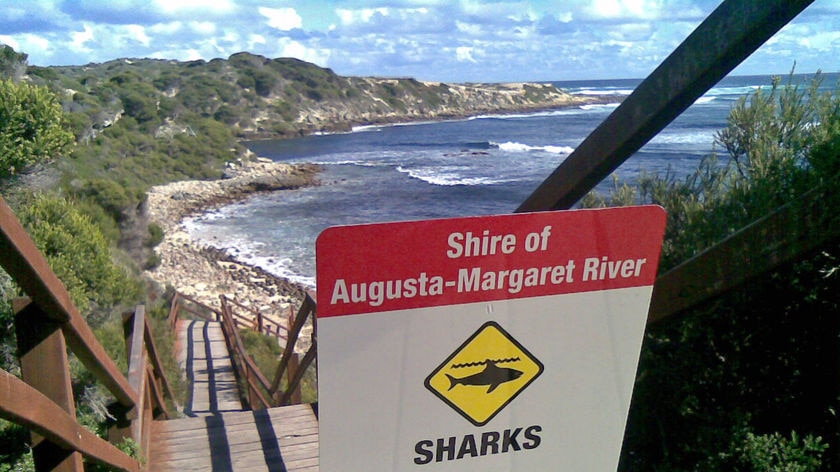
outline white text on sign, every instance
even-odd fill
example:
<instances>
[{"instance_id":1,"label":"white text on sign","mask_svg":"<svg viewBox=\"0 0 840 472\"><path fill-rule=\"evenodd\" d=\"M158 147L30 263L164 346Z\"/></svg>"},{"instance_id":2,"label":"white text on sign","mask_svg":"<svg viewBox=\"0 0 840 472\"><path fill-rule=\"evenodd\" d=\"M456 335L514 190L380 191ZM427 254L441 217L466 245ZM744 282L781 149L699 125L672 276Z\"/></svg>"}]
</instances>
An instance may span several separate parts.
<instances>
[{"instance_id":1,"label":"white text on sign","mask_svg":"<svg viewBox=\"0 0 840 472\"><path fill-rule=\"evenodd\" d=\"M449 248L446 253L447 257L452 258L483 256L502 254L510 255L515 251L517 242L516 234L491 234L489 230L484 230L481 236L477 236L469 231L465 233L457 232L451 233L448 238L448 244ZM551 233L551 226L545 226L540 233L530 233L526 236L524 249L528 252L543 251L547 250L549 237Z\"/></svg>"}]
</instances>

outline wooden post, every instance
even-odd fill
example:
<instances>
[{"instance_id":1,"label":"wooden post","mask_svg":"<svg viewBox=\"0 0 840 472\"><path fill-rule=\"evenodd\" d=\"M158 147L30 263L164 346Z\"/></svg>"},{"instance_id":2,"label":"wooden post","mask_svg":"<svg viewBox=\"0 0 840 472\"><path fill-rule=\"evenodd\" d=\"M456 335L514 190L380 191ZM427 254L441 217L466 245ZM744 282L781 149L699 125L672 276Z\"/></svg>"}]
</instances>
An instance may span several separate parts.
<instances>
[{"instance_id":1,"label":"wooden post","mask_svg":"<svg viewBox=\"0 0 840 472\"><path fill-rule=\"evenodd\" d=\"M73 417L75 417L75 409L65 340L58 322L50 320L41 308L26 298L13 300L18 353L23 381L35 388ZM32 450L36 471L83 472L82 455L75 451L63 449L39 435L32 433Z\"/></svg>"},{"instance_id":2,"label":"wooden post","mask_svg":"<svg viewBox=\"0 0 840 472\"><path fill-rule=\"evenodd\" d=\"M148 450L145 442L144 433L150 424L148 391L146 383L146 374L147 358L145 348L145 314L143 305L136 307L135 312L123 313L123 322L124 336L128 361L128 380L131 386L138 394L137 402L133 408L117 408L110 410L117 420L116 424L109 429L109 441L113 444L119 444L123 439L128 438L134 440L141 449L141 454L145 455Z\"/></svg>"},{"instance_id":3,"label":"wooden post","mask_svg":"<svg viewBox=\"0 0 840 472\"><path fill-rule=\"evenodd\" d=\"M174 329L177 323L180 306L179 307L180 299L180 295L177 291L172 299L170 311L168 318L170 329Z\"/></svg>"},{"instance_id":4,"label":"wooden post","mask_svg":"<svg viewBox=\"0 0 840 472\"><path fill-rule=\"evenodd\" d=\"M299 356L297 353L293 353L290 358L287 370L287 384L289 387L293 386L293 381L300 367ZM299 381L292 391L289 398L289 404L301 404L301 387Z\"/></svg>"}]
</instances>

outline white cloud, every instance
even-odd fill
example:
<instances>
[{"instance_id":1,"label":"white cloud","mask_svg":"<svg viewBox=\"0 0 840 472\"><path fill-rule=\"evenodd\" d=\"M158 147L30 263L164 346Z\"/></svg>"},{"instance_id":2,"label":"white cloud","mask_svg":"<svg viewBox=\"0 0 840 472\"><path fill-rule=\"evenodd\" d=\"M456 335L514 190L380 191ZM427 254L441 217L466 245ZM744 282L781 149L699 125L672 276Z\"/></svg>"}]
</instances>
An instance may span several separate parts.
<instances>
[{"instance_id":1,"label":"white cloud","mask_svg":"<svg viewBox=\"0 0 840 472\"><path fill-rule=\"evenodd\" d=\"M159 10L168 15L179 14L188 11L195 11L210 12L218 14L232 12L235 8L234 4L229 0L213 0L209 1L205 0L154 0L153 4Z\"/></svg>"},{"instance_id":2,"label":"white cloud","mask_svg":"<svg viewBox=\"0 0 840 472\"><path fill-rule=\"evenodd\" d=\"M143 26L137 25L125 25L124 28L127 34L128 38L132 39L147 47L151 44L151 38L147 35Z\"/></svg>"},{"instance_id":3,"label":"white cloud","mask_svg":"<svg viewBox=\"0 0 840 472\"><path fill-rule=\"evenodd\" d=\"M170 35L174 34L178 32L183 29L184 24L180 21L172 21L174 22L162 23L158 23L149 27L148 30L154 35Z\"/></svg>"},{"instance_id":4,"label":"white cloud","mask_svg":"<svg viewBox=\"0 0 840 472\"><path fill-rule=\"evenodd\" d=\"M281 57L292 57L316 64L323 67L328 65L331 55L331 51L326 48L321 48L316 45L307 44L290 38L270 38L267 42L260 36L251 36L250 41L253 44L260 44L260 49L248 49L252 52L272 58ZM245 47L241 47L237 50L243 50ZM230 53L237 52L232 50ZM258 42L262 39L262 43Z\"/></svg>"},{"instance_id":5,"label":"white cloud","mask_svg":"<svg viewBox=\"0 0 840 472\"><path fill-rule=\"evenodd\" d=\"M462 62L467 62L478 63L472 55L474 48L470 47L462 46L456 48L456 57L457 61Z\"/></svg>"},{"instance_id":6,"label":"white cloud","mask_svg":"<svg viewBox=\"0 0 840 472\"><path fill-rule=\"evenodd\" d=\"M254 48L257 45L263 45L267 44L267 40L263 35L257 34L253 34L249 36L248 47L249 50Z\"/></svg>"},{"instance_id":7,"label":"white cloud","mask_svg":"<svg viewBox=\"0 0 840 472\"><path fill-rule=\"evenodd\" d=\"M90 25L84 23L84 31L71 33L72 43L73 47L82 49L88 49L84 44L94 39L93 30Z\"/></svg>"},{"instance_id":8,"label":"white cloud","mask_svg":"<svg viewBox=\"0 0 840 472\"><path fill-rule=\"evenodd\" d=\"M456 21L456 26L458 31L470 36L478 36L483 34L483 29L480 24L468 23L461 21Z\"/></svg>"},{"instance_id":9,"label":"white cloud","mask_svg":"<svg viewBox=\"0 0 840 472\"><path fill-rule=\"evenodd\" d=\"M302 28L302 18L296 11L294 8L279 8L259 7L258 9L259 13L268 19L268 25L273 28L283 31L288 31L297 28Z\"/></svg>"},{"instance_id":10,"label":"white cloud","mask_svg":"<svg viewBox=\"0 0 840 472\"><path fill-rule=\"evenodd\" d=\"M52 57L54 51L50 40L45 37L36 34L26 33L27 34L18 35L14 38L10 38L10 41L2 41L12 47L18 52L22 52L27 53L30 57L30 64L32 56L43 56Z\"/></svg>"},{"instance_id":11,"label":"white cloud","mask_svg":"<svg viewBox=\"0 0 840 472\"><path fill-rule=\"evenodd\" d=\"M7 45L11 47L17 51L20 52L20 45L16 39L10 36L6 35L0 35L0 43Z\"/></svg>"},{"instance_id":12,"label":"white cloud","mask_svg":"<svg viewBox=\"0 0 840 472\"><path fill-rule=\"evenodd\" d=\"M824 31L801 38L797 41L799 45L803 46L808 49L814 49L820 51L827 51L836 50L840 44L840 32L834 31Z\"/></svg>"},{"instance_id":13,"label":"white cloud","mask_svg":"<svg viewBox=\"0 0 840 472\"><path fill-rule=\"evenodd\" d=\"M346 25L350 25L358 23L366 23L370 22L374 15L389 16L390 10L387 8L381 7L383 8L370 8L353 10L345 9L336 9L336 14L339 18L342 24Z\"/></svg>"},{"instance_id":14,"label":"white cloud","mask_svg":"<svg viewBox=\"0 0 840 472\"><path fill-rule=\"evenodd\" d=\"M157 57L184 60L222 58L236 52L248 51L268 57L291 56L333 68L343 75L411 76L431 80L548 80L569 78L640 77L647 74L714 9L721 0L567 0L561 1L513 0L219 0L0 0L0 41L30 55L30 63L40 65L101 62L120 57ZM840 0L817 0L753 56L766 69L797 60L803 69L836 64L840 43Z\"/></svg>"},{"instance_id":15,"label":"white cloud","mask_svg":"<svg viewBox=\"0 0 840 472\"><path fill-rule=\"evenodd\" d=\"M187 24L191 30L199 34L206 35L210 35L216 33L217 29L216 23L205 21L200 22L198 21L192 21Z\"/></svg>"},{"instance_id":16,"label":"white cloud","mask_svg":"<svg viewBox=\"0 0 840 472\"><path fill-rule=\"evenodd\" d=\"M663 5L661 0L594 0L591 5L584 9L587 14L594 18L613 19L651 19L660 18Z\"/></svg>"}]
</instances>

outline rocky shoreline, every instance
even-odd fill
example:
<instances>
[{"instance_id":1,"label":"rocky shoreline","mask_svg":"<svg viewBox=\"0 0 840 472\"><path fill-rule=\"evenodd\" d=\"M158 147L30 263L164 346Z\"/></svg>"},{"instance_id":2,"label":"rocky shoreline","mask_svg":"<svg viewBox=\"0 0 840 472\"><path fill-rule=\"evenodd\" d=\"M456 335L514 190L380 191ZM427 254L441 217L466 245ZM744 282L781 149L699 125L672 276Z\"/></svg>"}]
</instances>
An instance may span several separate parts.
<instances>
[{"instance_id":1,"label":"rocky shoreline","mask_svg":"<svg viewBox=\"0 0 840 472\"><path fill-rule=\"evenodd\" d=\"M218 307L220 294L259 312L271 322L284 325L292 306L299 307L306 291L305 287L252 265L242 263L224 251L204 244L191 238L182 223L185 218L238 201L258 192L289 190L318 184L317 177L320 167L313 165L289 165L258 158L254 161L228 165L223 179L211 181L180 181L151 188L147 193L148 217L163 229L164 239L155 249L160 262L156 267L145 272L147 276L162 286L170 286L182 293L210 306Z\"/></svg>"},{"instance_id":2,"label":"rocky shoreline","mask_svg":"<svg viewBox=\"0 0 840 472\"><path fill-rule=\"evenodd\" d=\"M270 273L260 268L240 261L223 250L200 243L189 236L183 224L185 218L242 200L253 193L295 189L318 184L317 176L320 166L308 164L289 165L255 157L252 161L229 164L222 179L211 181L180 181L151 188L146 195L149 221L157 223L164 231L163 241L154 249L160 262L156 267L145 272L147 276L162 286L170 286L182 293L211 306L219 306L219 295L224 295L240 304L258 311L271 321L284 323L291 306L299 306L306 292L306 287ZM604 97L584 97L565 95L551 106L542 105L540 109L552 109L567 108L584 103L597 103L608 99ZM407 117L380 117L377 123L395 123L414 120ZM530 106L518 106L500 113L531 111ZM426 119L443 119L440 115Z\"/></svg>"}]
</instances>

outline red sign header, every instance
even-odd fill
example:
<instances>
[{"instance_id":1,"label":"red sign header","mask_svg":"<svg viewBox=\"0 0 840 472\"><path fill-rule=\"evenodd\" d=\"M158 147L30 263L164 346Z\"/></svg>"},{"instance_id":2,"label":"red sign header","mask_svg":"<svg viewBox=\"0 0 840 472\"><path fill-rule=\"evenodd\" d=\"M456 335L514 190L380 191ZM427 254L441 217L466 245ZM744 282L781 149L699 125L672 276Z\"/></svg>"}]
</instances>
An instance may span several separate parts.
<instances>
[{"instance_id":1,"label":"red sign header","mask_svg":"<svg viewBox=\"0 0 840 472\"><path fill-rule=\"evenodd\" d=\"M322 232L316 244L317 264L317 292L319 317L326 317L468 303L654 285L666 218L664 210L656 205L606 209L548 212L333 227Z\"/></svg>"}]
</instances>

